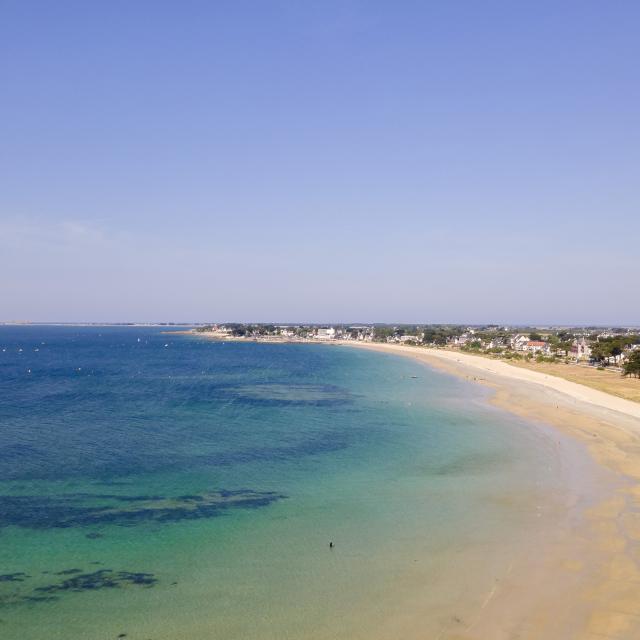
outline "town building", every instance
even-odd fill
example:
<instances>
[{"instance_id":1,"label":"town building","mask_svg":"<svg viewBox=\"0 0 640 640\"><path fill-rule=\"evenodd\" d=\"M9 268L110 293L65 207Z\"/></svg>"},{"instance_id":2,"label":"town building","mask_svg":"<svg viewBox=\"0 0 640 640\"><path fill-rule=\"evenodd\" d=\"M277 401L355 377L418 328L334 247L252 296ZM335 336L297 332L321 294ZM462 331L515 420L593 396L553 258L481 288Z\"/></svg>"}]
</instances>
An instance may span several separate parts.
<instances>
[{"instance_id":1,"label":"town building","mask_svg":"<svg viewBox=\"0 0 640 640\"><path fill-rule=\"evenodd\" d=\"M573 341L570 351L571 356L577 360L588 359L591 355L592 350L583 336Z\"/></svg>"},{"instance_id":2,"label":"town building","mask_svg":"<svg viewBox=\"0 0 640 640\"><path fill-rule=\"evenodd\" d=\"M332 326L328 328L318 328L316 331L316 339L323 340L332 340L336 338L336 330Z\"/></svg>"},{"instance_id":3,"label":"town building","mask_svg":"<svg viewBox=\"0 0 640 640\"><path fill-rule=\"evenodd\" d=\"M511 339L511 347L516 351L527 351L527 346L530 341L528 336L522 334L518 334Z\"/></svg>"},{"instance_id":4,"label":"town building","mask_svg":"<svg viewBox=\"0 0 640 640\"><path fill-rule=\"evenodd\" d=\"M547 343L543 341L533 341L529 340L526 344L524 351L525 350L531 353L544 353L548 352L549 348Z\"/></svg>"}]
</instances>

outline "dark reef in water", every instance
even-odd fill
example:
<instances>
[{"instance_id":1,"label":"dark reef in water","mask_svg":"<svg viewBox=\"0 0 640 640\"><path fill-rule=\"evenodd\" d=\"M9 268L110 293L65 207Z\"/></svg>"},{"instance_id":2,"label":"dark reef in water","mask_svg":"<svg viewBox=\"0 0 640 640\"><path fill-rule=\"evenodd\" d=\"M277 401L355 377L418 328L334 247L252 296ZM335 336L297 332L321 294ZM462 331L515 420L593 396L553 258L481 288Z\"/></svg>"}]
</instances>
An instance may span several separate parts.
<instances>
[{"instance_id":1,"label":"dark reef in water","mask_svg":"<svg viewBox=\"0 0 640 640\"><path fill-rule=\"evenodd\" d=\"M141 495L134 496L107 494L73 493L69 494L40 496L18 496L0 495L0 528L12 525L35 529L64 528L100 525L132 526L146 522L163 523L208 518L219 516L231 509L253 509L266 506L287 496L273 492L262 492L242 489L231 491L225 490L175 497ZM100 537L100 533L91 533L92 538Z\"/></svg>"},{"instance_id":2,"label":"dark reef in water","mask_svg":"<svg viewBox=\"0 0 640 640\"><path fill-rule=\"evenodd\" d=\"M0 582L21 582L30 577L26 574L22 572L15 572L17 573L0 574Z\"/></svg>"},{"instance_id":3,"label":"dark reef in water","mask_svg":"<svg viewBox=\"0 0 640 640\"><path fill-rule=\"evenodd\" d=\"M90 573L80 574L64 580L59 583L36 588L34 591L48 593L56 593L64 591L73 591L77 592L87 590L92 590L104 588L118 588L126 584L138 585L148 587L152 586L158 582L152 573L137 573L125 571L115 572L109 569L103 569Z\"/></svg>"},{"instance_id":4,"label":"dark reef in water","mask_svg":"<svg viewBox=\"0 0 640 640\"><path fill-rule=\"evenodd\" d=\"M55 574L53 575L71 575L79 573L82 573L82 569L72 568L68 569L53 573Z\"/></svg>"},{"instance_id":5,"label":"dark reef in water","mask_svg":"<svg viewBox=\"0 0 640 640\"><path fill-rule=\"evenodd\" d=\"M114 571L110 569L103 569L88 573L82 573L81 569L72 568L56 572L54 575L64 576L73 575L58 582L31 588L27 591L13 590L7 594L0 591L0 606L5 606L24 603L31 603L52 602L58 600L62 592L79 592L91 590L120 588L132 586L139 586L147 588L153 587L159 580L151 573L123 571ZM29 577L25 573L5 574L6 576L19 576L10 580L20 582Z\"/></svg>"}]
</instances>

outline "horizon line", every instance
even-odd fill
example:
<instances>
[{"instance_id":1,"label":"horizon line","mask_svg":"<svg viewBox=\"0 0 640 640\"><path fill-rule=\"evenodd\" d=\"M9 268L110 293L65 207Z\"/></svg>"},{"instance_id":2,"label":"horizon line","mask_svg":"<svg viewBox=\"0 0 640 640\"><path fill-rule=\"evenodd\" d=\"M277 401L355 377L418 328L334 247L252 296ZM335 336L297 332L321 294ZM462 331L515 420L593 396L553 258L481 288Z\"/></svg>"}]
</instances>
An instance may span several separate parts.
<instances>
[{"instance_id":1,"label":"horizon line","mask_svg":"<svg viewBox=\"0 0 640 640\"><path fill-rule=\"evenodd\" d=\"M364 325L373 326L378 325L391 326L457 326L480 327L514 327L537 328L553 327L564 328L615 328L640 329L640 324L620 323L622 322L606 323L599 322L591 323L580 322L576 323L532 322L420 322L394 321L363 321L346 322L342 321L330 322L302 321L241 321L237 320L217 321L190 321L186 322L166 321L56 321L6 320L8 321L0 321L0 326L133 326L198 326L234 324L247 325L305 326L329 326L334 325L351 326Z\"/></svg>"}]
</instances>

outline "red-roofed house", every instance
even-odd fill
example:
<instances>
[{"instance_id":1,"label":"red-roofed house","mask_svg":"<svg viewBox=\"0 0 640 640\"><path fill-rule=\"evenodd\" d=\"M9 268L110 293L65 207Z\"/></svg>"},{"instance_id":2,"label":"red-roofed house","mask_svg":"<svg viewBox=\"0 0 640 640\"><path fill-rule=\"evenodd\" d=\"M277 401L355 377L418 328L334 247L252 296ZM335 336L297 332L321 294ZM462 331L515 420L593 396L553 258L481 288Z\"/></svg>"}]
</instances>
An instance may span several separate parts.
<instances>
[{"instance_id":1,"label":"red-roofed house","mask_svg":"<svg viewBox=\"0 0 640 640\"><path fill-rule=\"evenodd\" d=\"M549 348L547 343L543 341L533 341L529 340L526 345L526 350L531 353L543 352L544 353L548 352Z\"/></svg>"}]
</instances>

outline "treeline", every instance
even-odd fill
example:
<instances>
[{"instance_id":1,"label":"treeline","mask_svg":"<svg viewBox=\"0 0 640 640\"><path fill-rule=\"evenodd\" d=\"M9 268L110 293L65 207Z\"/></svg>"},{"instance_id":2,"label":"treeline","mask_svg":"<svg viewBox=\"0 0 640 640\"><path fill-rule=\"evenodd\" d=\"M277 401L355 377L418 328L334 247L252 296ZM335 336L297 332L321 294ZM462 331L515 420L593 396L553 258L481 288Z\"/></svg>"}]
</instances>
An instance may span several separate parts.
<instances>
[{"instance_id":1,"label":"treeline","mask_svg":"<svg viewBox=\"0 0 640 640\"><path fill-rule=\"evenodd\" d=\"M612 357L615 361L623 354L625 350L635 345L640 344L640 335L628 335L602 338L591 344L592 353L591 358L599 363L608 362Z\"/></svg>"},{"instance_id":2,"label":"treeline","mask_svg":"<svg viewBox=\"0 0 640 640\"><path fill-rule=\"evenodd\" d=\"M374 341L381 342L386 342L388 338L399 337L414 337L416 343L435 344L441 346L446 345L449 340L462 334L466 329L462 326L420 325L402 325L398 326L376 325L374 329Z\"/></svg>"},{"instance_id":3,"label":"treeline","mask_svg":"<svg viewBox=\"0 0 640 640\"><path fill-rule=\"evenodd\" d=\"M226 323L225 325L226 329L230 331L231 335L235 337L255 336L273 335L276 331L275 325L254 324Z\"/></svg>"}]
</instances>

